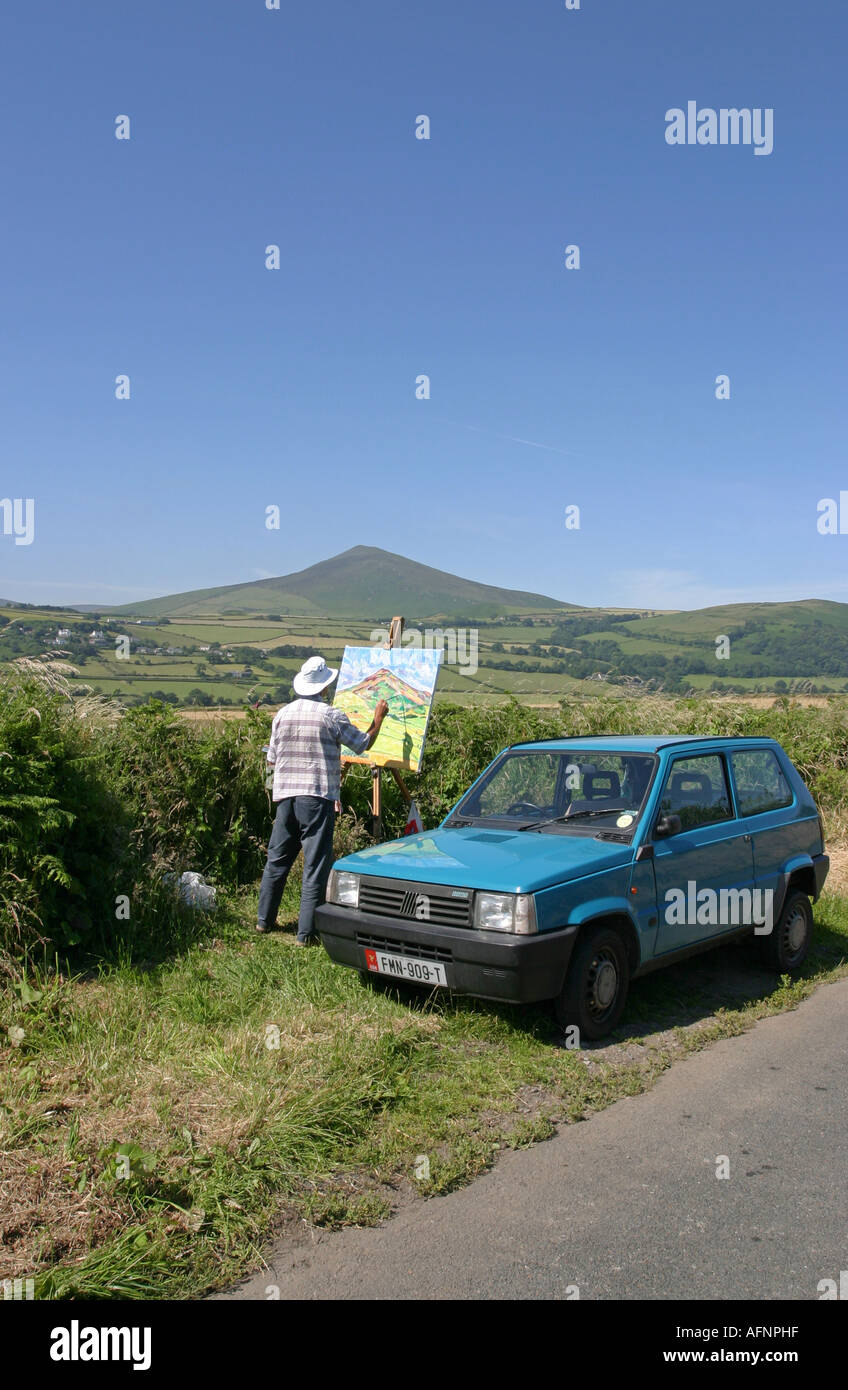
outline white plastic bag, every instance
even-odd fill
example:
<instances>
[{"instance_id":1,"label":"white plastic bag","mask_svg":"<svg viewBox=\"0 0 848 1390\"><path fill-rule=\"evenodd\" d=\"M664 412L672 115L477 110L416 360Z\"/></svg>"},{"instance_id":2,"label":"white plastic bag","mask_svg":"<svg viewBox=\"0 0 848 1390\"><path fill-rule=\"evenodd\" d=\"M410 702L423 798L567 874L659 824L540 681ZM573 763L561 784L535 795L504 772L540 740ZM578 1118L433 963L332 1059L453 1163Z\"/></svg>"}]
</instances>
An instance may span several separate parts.
<instances>
[{"instance_id":1,"label":"white plastic bag","mask_svg":"<svg viewBox=\"0 0 848 1390\"><path fill-rule=\"evenodd\" d=\"M164 875L164 881L176 884L180 898L190 906L206 910L214 908L216 901L216 890L214 886L207 884L203 876L195 872L184 872L178 878L173 874Z\"/></svg>"}]
</instances>

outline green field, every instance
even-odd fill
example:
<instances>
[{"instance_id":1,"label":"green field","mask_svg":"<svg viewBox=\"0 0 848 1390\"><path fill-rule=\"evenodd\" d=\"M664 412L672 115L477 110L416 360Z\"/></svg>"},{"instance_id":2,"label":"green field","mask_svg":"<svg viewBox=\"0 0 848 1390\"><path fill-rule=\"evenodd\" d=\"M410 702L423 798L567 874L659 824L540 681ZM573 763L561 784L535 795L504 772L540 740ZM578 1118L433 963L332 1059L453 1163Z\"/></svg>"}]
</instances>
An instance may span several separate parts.
<instances>
[{"instance_id":1,"label":"green field","mask_svg":"<svg viewBox=\"0 0 848 1390\"><path fill-rule=\"evenodd\" d=\"M478 627L478 671L445 661L440 670L436 698L483 705L514 698L532 704L555 704L566 695L627 694L641 690L685 694L687 689L716 692L825 694L844 690L848 684L848 605L811 600L792 604L746 604L681 613L644 612L631 618L632 610L567 610L484 619ZM334 667L340 665L345 645L370 645L372 631L386 624L378 619L288 613L274 617L204 613L174 617L153 627L140 627L128 616L0 605L0 666L22 656L38 659L58 654L54 637L59 627L72 629L67 658L76 668L78 684L131 703L146 702L154 691L180 703L237 706L258 701L276 707L290 697L292 676L307 656L319 651ZM115 645L122 636L150 650L119 658ZM716 659L716 639L723 634L730 638L730 660ZM104 630L108 644L95 649L87 643L90 631ZM421 635L438 627L436 619L416 624ZM249 666L247 677L235 675Z\"/></svg>"}]
</instances>

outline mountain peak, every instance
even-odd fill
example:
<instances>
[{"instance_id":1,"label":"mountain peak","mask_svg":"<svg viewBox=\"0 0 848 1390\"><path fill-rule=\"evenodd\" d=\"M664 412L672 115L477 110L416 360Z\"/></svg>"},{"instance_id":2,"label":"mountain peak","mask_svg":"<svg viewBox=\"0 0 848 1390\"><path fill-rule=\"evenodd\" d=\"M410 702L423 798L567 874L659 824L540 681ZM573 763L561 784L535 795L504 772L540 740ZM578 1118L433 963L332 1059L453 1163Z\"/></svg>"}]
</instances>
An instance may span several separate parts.
<instances>
[{"instance_id":1,"label":"mountain peak","mask_svg":"<svg viewBox=\"0 0 848 1390\"><path fill-rule=\"evenodd\" d=\"M336 555L298 571L280 577L175 594L112 609L116 612L155 616L183 616L216 613L269 613L356 617L382 621L400 612L414 619L489 618L511 613L548 612L577 606L536 593L502 588L457 576L376 546L358 544Z\"/></svg>"}]
</instances>

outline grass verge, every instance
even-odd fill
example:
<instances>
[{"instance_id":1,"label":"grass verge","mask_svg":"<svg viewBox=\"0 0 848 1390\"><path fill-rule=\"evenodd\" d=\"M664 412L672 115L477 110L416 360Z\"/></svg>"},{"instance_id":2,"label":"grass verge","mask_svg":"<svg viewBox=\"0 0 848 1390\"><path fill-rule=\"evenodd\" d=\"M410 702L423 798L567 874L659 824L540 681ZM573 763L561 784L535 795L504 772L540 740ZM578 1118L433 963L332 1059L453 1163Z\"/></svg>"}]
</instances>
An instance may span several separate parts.
<instances>
[{"instance_id":1,"label":"grass verge","mask_svg":"<svg viewBox=\"0 0 848 1390\"><path fill-rule=\"evenodd\" d=\"M265 1242L287 1223L368 1224L385 1217L398 1202L448 1192L490 1166L500 1148L529 1145L625 1096L645 1091L677 1057L749 1028L757 1019L795 1007L821 983L848 975L848 899L829 896L817 905L815 948L799 978L778 980L761 969L750 947L721 949L635 983L622 1025L607 1044L572 1052L543 1008L500 1007L470 1000L383 993L364 989L355 973L333 965L321 950L296 951L290 931L259 938L251 933L253 899L232 897L176 957L161 961L117 964L78 979L42 971L3 996L0 1011L0 1278L33 1278L39 1298L187 1298L228 1285L260 1261ZM298 885L288 887L280 920L294 921Z\"/></svg>"}]
</instances>

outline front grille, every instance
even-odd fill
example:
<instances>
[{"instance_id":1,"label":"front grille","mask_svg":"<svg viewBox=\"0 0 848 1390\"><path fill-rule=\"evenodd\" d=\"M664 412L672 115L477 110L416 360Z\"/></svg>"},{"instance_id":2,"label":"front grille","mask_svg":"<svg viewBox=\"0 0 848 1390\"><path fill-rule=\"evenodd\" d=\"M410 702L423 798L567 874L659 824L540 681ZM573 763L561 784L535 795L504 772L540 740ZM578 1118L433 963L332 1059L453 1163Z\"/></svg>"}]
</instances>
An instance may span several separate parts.
<instances>
[{"instance_id":1,"label":"front grille","mask_svg":"<svg viewBox=\"0 0 848 1390\"><path fill-rule=\"evenodd\" d=\"M381 916L427 922L433 924L454 927L466 927L470 926L471 896L465 900L443 896L445 890L435 891L433 885L390 882L360 881L358 909Z\"/></svg>"},{"instance_id":2,"label":"front grille","mask_svg":"<svg viewBox=\"0 0 848 1390\"><path fill-rule=\"evenodd\" d=\"M357 932L356 937L357 944L362 947L412 957L418 959L443 963L451 963L453 953L448 949L388 938Z\"/></svg>"}]
</instances>

